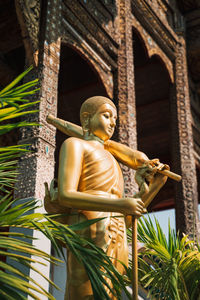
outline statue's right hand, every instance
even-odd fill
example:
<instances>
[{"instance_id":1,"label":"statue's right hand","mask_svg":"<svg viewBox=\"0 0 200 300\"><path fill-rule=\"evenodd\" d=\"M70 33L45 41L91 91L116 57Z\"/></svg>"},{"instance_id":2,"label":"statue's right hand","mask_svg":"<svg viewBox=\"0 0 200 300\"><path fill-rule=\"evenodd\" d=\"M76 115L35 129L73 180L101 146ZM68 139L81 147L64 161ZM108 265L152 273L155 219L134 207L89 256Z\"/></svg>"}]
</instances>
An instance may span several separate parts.
<instances>
[{"instance_id":1,"label":"statue's right hand","mask_svg":"<svg viewBox=\"0 0 200 300\"><path fill-rule=\"evenodd\" d=\"M50 190L47 182L44 183L45 189L44 206L47 212L49 213L58 214L56 213L61 213L65 212L66 208L65 210L62 206L61 207L58 201L58 189L53 187L54 183L54 181L53 179L50 185Z\"/></svg>"},{"instance_id":2,"label":"statue's right hand","mask_svg":"<svg viewBox=\"0 0 200 300\"><path fill-rule=\"evenodd\" d=\"M55 213L55 203L52 202L52 200L49 187L48 188L48 183L46 182L44 183L45 189L44 205L44 206L47 212L50 213Z\"/></svg>"},{"instance_id":3,"label":"statue's right hand","mask_svg":"<svg viewBox=\"0 0 200 300\"><path fill-rule=\"evenodd\" d=\"M142 200L139 198L125 198L125 204L124 206L125 210L125 214L128 215L133 215L137 217L140 217L144 212L145 214L146 210L144 207L144 204Z\"/></svg>"}]
</instances>

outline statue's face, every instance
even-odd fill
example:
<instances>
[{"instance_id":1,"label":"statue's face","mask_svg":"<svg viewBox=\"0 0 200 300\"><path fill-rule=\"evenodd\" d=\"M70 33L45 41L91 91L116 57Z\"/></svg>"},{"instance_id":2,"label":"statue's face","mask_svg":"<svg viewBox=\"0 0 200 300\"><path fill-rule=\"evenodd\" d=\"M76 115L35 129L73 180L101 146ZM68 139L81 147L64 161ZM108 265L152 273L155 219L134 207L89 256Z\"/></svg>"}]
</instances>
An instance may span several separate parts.
<instances>
[{"instance_id":1,"label":"statue's face","mask_svg":"<svg viewBox=\"0 0 200 300\"><path fill-rule=\"evenodd\" d=\"M116 125L117 113L116 109L109 104L102 104L98 109L95 114L94 114L90 117L89 124L89 128L90 132L104 141L105 141L111 138L114 132L115 127Z\"/></svg>"}]
</instances>

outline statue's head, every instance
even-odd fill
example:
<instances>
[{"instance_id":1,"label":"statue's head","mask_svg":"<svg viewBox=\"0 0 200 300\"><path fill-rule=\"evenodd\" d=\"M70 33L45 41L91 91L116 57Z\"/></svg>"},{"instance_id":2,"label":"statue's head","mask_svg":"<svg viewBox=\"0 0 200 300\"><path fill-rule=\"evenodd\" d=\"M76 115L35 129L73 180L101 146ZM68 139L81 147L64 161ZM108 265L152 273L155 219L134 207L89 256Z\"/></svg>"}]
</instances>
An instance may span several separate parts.
<instances>
[{"instance_id":1,"label":"statue's head","mask_svg":"<svg viewBox=\"0 0 200 300\"><path fill-rule=\"evenodd\" d=\"M90 135L92 134L98 137L102 140L105 141L109 139L113 134L116 123L117 115L117 111L115 106L113 102L109 99L105 97L101 96L97 96L89 98L82 104L80 112L80 118L84 134L85 135L89 134Z\"/></svg>"}]
</instances>

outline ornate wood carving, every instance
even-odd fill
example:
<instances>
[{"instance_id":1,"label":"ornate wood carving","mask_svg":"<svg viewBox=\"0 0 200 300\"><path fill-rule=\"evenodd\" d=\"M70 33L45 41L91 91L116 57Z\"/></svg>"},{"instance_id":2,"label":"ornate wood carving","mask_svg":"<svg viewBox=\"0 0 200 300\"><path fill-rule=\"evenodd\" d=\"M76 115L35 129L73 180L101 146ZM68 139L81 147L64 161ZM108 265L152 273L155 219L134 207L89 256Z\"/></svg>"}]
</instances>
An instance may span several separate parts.
<instances>
[{"instance_id":1,"label":"ornate wood carving","mask_svg":"<svg viewBox=\"0 0 200 300\"><path fill-rule=\"evenodd\" d=\"M40 15L41 5L41 1L39 0L15 0L16 10L16 11L21 28L23 41L24 41L24 45L26 50L26 54L29 62L29 64L34 64L33 63L37 65L38 61L39 36Z\"/></svg>"},{"instance_id":2,"label":"ornate wood carving","mask_svg":"<svg viewBox=\"0 0 200 300\"><path fill-rule=\"evenodd\" d=\"M180 41L177 45L176 50L176 59L175 63L176 75L176 98L171 99L172 125L172 143L174 166L175 170L182 173L182 179L181 183L175 185L176 197L175 208L176 206L176 221L177 229L191 236L197 232L199 224L198 215L198 205L197 186L195 166L195 161L193 151L193 141L191 121L191 115L188 83L186 61L186 51L184 38L180 37Z\"/></svg>"},{"instance_id":3,"label":"ornate wood carving","mask_svg":"<svg viewBox=\"0 0 200 300\"><path fill-rule=\"evenodd\" d=\"M84 45L80 43L74 39L71 33L70 33L66 30L62 39L62 41L67 44L65 45L71 46L86 58L91 64L97 72L102 81L108 95L112 100L113 96L113 75L111 71L111 67L108 65L106 63L104 67L102 64L103 61L98 55L95 57L94 53L90 47L88 47L88 44L84 44Z\"/></svg>"},{"instance_id":4,"label":"ornate wood carving","mask_svg":"<svg viewBox=\"0 0 200 300\"><path fill-rule=\"evenodd\" d=\"M153 10L154 12L160 20L164 23L167 28L169 28L169 26L173 28L174 24L174 8L175 4L168 0L145 0Z\"/></svg>"},{"instance_id":5,"label":"ornate wood carving","mask_svg":"<svg viewBox=\"0 0 200 300\"><path fill-rule=\"evenodd\" d=\"M133 27L137 29L143 39L149 58L153 56L154 55L158 55L161 59L165 65L168 71L172 82L174 82L174 76L173 63L161 49L158 45L152 38L144 28L143 29L137 19L133 16L132 17L132 23Z\"/></svg>"},{"instance_id":6,"label":"ornate wood carving","mask_svg":"<svg viewBox=\"0 0 200 300\"><path fill-rule=\"evenodd\" d=\"M174 52L176 45L176 40L177 38L175 33L167 23L167 22L163 23L163 20L160 20L160 19L152 9L150 5L144 0L136 0L132 1L132 13L140 22L153 38L157 44L161 47L168 56L172 59L174 58Z\"/></svg>"},{"instance_id":7,"label":"ornate wood carving","mask_svg":"<svg viewBox=\"0 0 200 300\"><path fill-rule=\"evenodd\" d=\"M136 121L135 93L134 80L133 55L132 35L131 12L130 1L124 0L118 0L119 14L120 19L119 20L119 30L121 42L119 49L118 56L118 69L117 71L114 86L115 84L115 98L118 99L118 112L119 116L118 127L118 137L121 143L128 145L133 148L137 148ZM125 183L125 193L130 196L133 195L133 191L136 190L134 179L134 171L129 169L123 165L123 171Z\"/></svg>"},{"instance_id":8,"label":"ornate wood carving","mask_svg":"<svg viewBox=\"0 0 200 300\"><path fill-rule=\"evenodd\" d=\"M78 2L82 5L90 16L94 18L95 22L102 28L106 31L107 34L111 37L114 44L116 44L117 28L115 25L116 21L117 13L117 8L115 4L112 0L79 0Z\"/></svg>"},{"instance_id":9,"label":"ornate wood carving","mask_svg":"<svg viewBox=\"0 0 200 300\"><path fill-rule=\"evenodd\" d=\"M17 185L16 196L22 198L35 196L41 200L44 196L44 181L50 182L54 175L54 161L55 139L55 128L46 123L46 115L50 113L56 116L57 110L57 88L59 67L60 45L61 8L60 1L48 0L46 15L46 24L41 43L41 53L38 65L29 76L26 80L33 78L39 78L40 91L35 95L33 100L41 100L39 105L40 111L36 114L28 116L27 118L42 123L44 126L29 128L23 128L21 134L21 139L20 143L24 144L25 143L31 144L32 153L27 154L27 156L20 161L19 168L19 178Z\"/></svg>"},{"instance_id":10,"label":"ornate wood carving","mask_svg":"<svg viewBox=\"0 0 200 300\"><path fill-rule=\"evenodd\" d=\"M96 51L100 51L100 47L96 44L98 40L98 43L110 57L116 57L117 53L116 42L112 38L112 30L110 34L106 31L102 29L102 24L106 24L105 19L102 19L102 15L99 16L99 22L97 23L94 19L89 10L84 6L80 5L79 1L75 1L71 2L70 0L64 0L63 11L67 16L67 20L73 24L73 27L78 30L86 41L89 41ZM96 10L98 14L97 6ZM105 55L105 61L107 58ZM95 38L95 43L94 41ZM103 55L103 50L102 53Z\"/></svg>"},{"instance_id":11,"label":"ornate wood carving","mask_svg":"<svg viewBox=\"0 0 200 300\"><path fill-rule=\"evenodd\" d=\"M116 53L116 49L108 38L108 35L104 33L92 19L88 19L88 12L76 1L73 2L73 6L65 1L62 12L63 12L63 30L62 34L64 42L78 50L81 54L88 59L98 73L105 87L109 97L113 99L113 80L112 69L117 67L115 60L109 55L104 47L104 43L109 46L111 50L115 48ZM97 39L96 31L100 33L101 39Z\"/></svg>"}]
</instances>

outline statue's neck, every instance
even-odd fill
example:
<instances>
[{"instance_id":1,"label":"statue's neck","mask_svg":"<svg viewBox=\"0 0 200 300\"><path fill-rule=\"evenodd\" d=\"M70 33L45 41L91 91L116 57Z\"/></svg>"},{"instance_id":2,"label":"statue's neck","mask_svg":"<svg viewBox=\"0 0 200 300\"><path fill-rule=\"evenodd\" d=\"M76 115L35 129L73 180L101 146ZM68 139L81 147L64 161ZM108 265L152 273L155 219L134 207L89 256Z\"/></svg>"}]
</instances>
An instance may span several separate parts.
<instances>
[{"instance_id":1,"label":"statue's neck","mask_svg":"<svg viewBox=\"0 0 200 300\"><path fill-rule=\"evenodd\" d=\"M97 141L103 145L104 143L104 141L98 137L93 134L88 134L90 135L84 135L84 140L91 141Z\"/></svg>"}]
</instances>

